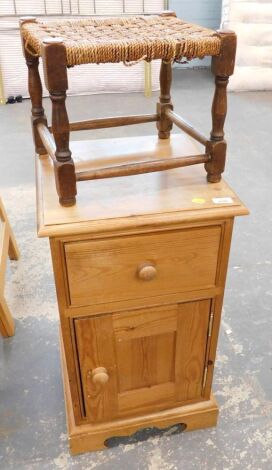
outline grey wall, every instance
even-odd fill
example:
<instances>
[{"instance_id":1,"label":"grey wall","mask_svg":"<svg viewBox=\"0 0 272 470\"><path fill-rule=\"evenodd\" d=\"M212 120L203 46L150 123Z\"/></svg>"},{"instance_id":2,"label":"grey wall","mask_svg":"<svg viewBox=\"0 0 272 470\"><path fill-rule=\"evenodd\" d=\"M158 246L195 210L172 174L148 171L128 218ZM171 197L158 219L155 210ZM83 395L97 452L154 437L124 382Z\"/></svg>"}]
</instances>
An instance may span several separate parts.
<instances>
[{"instance_id":1,"label":"grey wall","mask_svg":"<svg viewBox=\"0 0 272 470\"><path fill-rule=\"evenodd\" d=\"M220 25L221 18L221 14L222 0L169 0L169 9L174 10L177 14L177 16L189 22L199 24L203 26L208 27L214 29L218 29ZM194 60L190 64L180 67L197 66L209 66L209 59L205 59L201 61L199 60Z\"/></svg>"},{"instance_id":2,"label":"grey wall","mask_svg":"<svg viewBox=\"0 0 272 470\"><path fill-rule=\"evenodd\" d=\"M179 17L189 22L196 23L213 29L217 29L220 25L221 13L222 0L169 0L169 9L174 10Z\"/></svg>"}]
</instances>

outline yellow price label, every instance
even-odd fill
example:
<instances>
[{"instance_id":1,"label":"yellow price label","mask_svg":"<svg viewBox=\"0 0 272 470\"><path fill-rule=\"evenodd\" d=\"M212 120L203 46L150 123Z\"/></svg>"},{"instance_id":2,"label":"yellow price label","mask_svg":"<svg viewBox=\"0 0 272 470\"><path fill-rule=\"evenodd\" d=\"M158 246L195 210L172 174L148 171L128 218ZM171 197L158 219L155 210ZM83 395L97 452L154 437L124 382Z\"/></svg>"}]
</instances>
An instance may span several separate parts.
<instances>
[{"instance_id":1,"label":"yellow price label","mask_svg":"<svg viewBox=\"0 0 272 470\"><path fill-rule=\"evenodd\" d=\"M207 201L203 198L193 198L192 201L194 203L199 204L203 204Z\"/></svg>"}]
</instances>

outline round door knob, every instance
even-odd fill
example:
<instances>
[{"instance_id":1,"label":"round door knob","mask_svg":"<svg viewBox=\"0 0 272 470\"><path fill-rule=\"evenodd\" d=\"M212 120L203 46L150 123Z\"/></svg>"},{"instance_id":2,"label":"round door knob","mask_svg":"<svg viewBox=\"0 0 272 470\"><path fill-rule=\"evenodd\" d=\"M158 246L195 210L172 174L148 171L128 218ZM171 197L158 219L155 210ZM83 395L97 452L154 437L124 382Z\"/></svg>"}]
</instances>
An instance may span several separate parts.
<instances>
[{"instance_id":1,"label":"round door knob","mask_svg":"<svg viewBox=\"0 0 272 470\"><path fill-rule=\"evenodd\" d=\"M98 367L92 371L92 382L98 385L104 385L108 382L109 378L106 368L102 367Z\"/></svg>"},{"instance_id":2,"label":"round door knob","mask_svg":"<svg viewBox=\"0 0 272 470\"><path fill-rule=\"evenodd\" d=\"M139 279L146 281L149 281L155 278L157 273L155 266L149 263L144 263L138 267L138 275Z\"/></svg>"}]
</instances>

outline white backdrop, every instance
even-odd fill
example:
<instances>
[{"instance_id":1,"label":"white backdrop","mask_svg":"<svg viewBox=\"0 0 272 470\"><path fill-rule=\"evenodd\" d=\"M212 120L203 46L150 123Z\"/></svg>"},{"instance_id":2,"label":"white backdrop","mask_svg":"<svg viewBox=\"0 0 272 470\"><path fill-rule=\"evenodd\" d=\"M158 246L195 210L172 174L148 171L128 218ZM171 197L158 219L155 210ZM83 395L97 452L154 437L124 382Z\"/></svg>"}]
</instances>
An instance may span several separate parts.
<instances>
[{"instance_id":1,"label":"white backdrop","mask_svg":"<svg viewBox=\"0 0 272 470\"><path fill-rule=\"evenodd\" d=\"M235 71L234 75L231 77L229 89L233 91L260 90L272 90L272 2L267 0L223 0L222 17L222 28L231 29L237 33L238 39L238 46Z\"/></svg>"},{"instance_id":2,"label":"white backdrop","mask_svg":"<svg viewBox=\"0 0 272 470\"><path fill-rule=\"evenodd\" d=\"M22 94L24 97L28 96L27 83L27 71L22 52L18 26L19 16L30 15L51 15L53 19L58 15L66 16L70 13L75 16L93 14L102 15L121 14L125 11L127 13L147 13L164 10L164 0L117 0L0 0L0 64L3 80L5 96ZM144 63L130 67L126 67L122 64L83 65L69 69L68 75L69 83L69 94L84 94L112 92L138 92L144 90ZM159 61L153 61L152 66L152 90L159 89Z\"/></svg>"}]
</instances>

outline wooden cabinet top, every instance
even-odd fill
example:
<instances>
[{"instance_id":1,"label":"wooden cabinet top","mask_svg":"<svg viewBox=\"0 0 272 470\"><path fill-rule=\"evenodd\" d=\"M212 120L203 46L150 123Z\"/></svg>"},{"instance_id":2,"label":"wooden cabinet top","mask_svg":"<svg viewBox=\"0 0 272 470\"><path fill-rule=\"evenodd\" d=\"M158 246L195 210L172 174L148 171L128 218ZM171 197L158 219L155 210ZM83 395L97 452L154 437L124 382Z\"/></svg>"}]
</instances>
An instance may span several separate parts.
<instances>
[{"instance_id":1,"label":"wooden cabinet top","mask_svg":"<svg viewBox=\"0 0 272 470\"><path fill-rule=\"evenodd\" d=\"M219 183L212 184L206 182L206 173L202 165L198 165L161 172L125 177L82 182L78 184L77 205L68 208L60 206L55 188L54 173L52 162L48 156L42 156L37 159L37 193L38 235L51 237L109 231L129 230L173 224L188 223L248 214L248 210L224 180ZM129 162L139 162L149 159L172 158L201 153L202 149L198 144L182 134L172 134L170 140L159 140L157 136L135 137L71 142L71 148L76 167L83 170L98 168L106 164L110 166L123 164Z\"/></svg>"}]
</instances>

